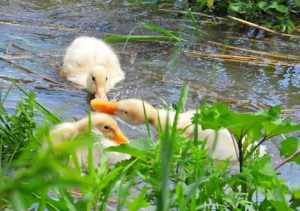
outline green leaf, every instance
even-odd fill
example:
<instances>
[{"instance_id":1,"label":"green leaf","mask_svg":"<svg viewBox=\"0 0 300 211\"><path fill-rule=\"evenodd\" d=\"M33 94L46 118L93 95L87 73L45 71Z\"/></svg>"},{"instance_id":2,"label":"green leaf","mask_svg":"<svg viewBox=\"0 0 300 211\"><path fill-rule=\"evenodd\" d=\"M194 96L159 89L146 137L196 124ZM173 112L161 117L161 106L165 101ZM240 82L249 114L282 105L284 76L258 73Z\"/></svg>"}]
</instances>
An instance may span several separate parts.
<instances>
[{"instance_id":1,"label":"green leaf","mask_svg":"<svg viewBox=\"0 0 300 211\"><path fill-rule=\"evenodd\" d=\"M138 196L132 200L132 201L128 203L128 207L129 211L137 211L141 209L141 208L145 208L149 206L149 204L145 198L145 193L146 195L147 189L145 188L143 188Z\"/></svg>"},{"instance_id":2,"label":"green leaf","mask_svg":"<svg viewBox=\"0 0 300 211\"><path fill-rule=\"evenodd\" d=\"M300 189L299 187L293 190L292 191L291 207L293 207L296 211L298 206L299 209L300 205Z\"/></svg>"},{"instance_id":3,"label":"green leaf","mask_svg":"<svg viewBox=\"0 0 300 211\"><path fill-rule=\"evenodd\" d=\"M298 142L299 142L297 138L295 137L288 137L287 139L283 140L280 144L280 155L286 157L290 156L291 155L296 152L296 151L298 147Z\"/></svg>"},{"instance_id":4,"label":"green leaf","mask_svg":"<svg viewBox=\"0 0 300 211\"><path fill-rule=\"evenodd\" d=\"M298 7L300 7L300 0L294 0L294 4Z\"/></svg>"},{"instance_id":5,"label":"green leaf","mask_svg":"<svg viewBox=\"0 0 300 211\"><path fill-rule=\"evenodd\" d=\"M284 13L288 13L288 7L284 5L279 4L277 1L273 1L271 5L270 4L269 8L274 9L278 12L286 14Z\"/></svg>"},{"instance_id":6,"label":"green leaf","mask_svg":"<svg viewBox=\"0 0 300 211\"><path fill-rule=\"evenodd\" d=\"M260 9L264 10L264 11L268 9L267 5L269 4L265 1L261 1L257 3L257 5Z\"/></svg>"},{"instance_id":7,"label":"green leaf","mask_svg":"<svg viewBox=\"0 0 300 211\"><path fill-rule=\"evenodd\" d=\"M208 8L212 8L214 4L214 0L207 0L207 6Z\"/></svg>"},{"instance_id":8,"label":"green leaf","mask_svg":"<svg viewBox=\"0 0 300 211\"><path fill-rule=\"evenodd\" d=\"M143 151L148 151L152 149L153 149L154 145L152 144L154 143L150 141L152 140L144 140L144 138L140 138L138 139L130 140L129 146L134 147L132 148L136 148Z\"/></svg>"},{"instance_id":9,"label":"green leaf","mask_svg":"<svg viewBox=\"0 0 300 211\"><path fill-rule=\"evenodd\" d=\"M141 159L142 160L147 161L147 155L146 151L141 150L137 148L135 148L127 144L120 144L122 145L106 148L105 151L110 152L116 152L125 153L137 158Z\"/></svg>"},{"instance_id":10,"label":"green leaf","mask_svg":"<svg viewBox=\"0 0 300 211\"><path fill-rule=\"evenodd\" d=\"M294 162L300 165L300 154L296 156L293 158L293 160Z\"/></svg>"},{"instance_id":11,"label":"green leaf","mask_svg":"<svg viewBox=\"0 0 300 211\"><path fill-rule=\"evenodd\" d=\"M267 137L272 137L293 132L300 131L300 124L294 124L289 121L290 120L281 121L283 120L279 120L275 121L269 122L265 124L264 125Z\"/></svg>"},{"instance_id":12,"label":"green leaf","mask_svg":"<svg viewBox=\"0 0 300 211\"><path fill-rule=\"evenodd\" d=\"M273 164L269 161L267 162L265 162L264 165L259 168L259 172L264 175L267 176L275 176L276 174L276 173L273 168L272 165Z\"/></svg>"},{"instance_id":13,"label":"green leaf","mask_svg":"<svg viewBox=\"0 0 300 211\"><path fill-rule=\"evenodd\" d=\"M144 23L144 27L149 30L160 33L160 34L170 38L170 40L179 41L177 42L181 41L181 38L180 38L178 33L174 31L166 29L156 24L152 23Z\"/></svg>"},{"instance_id":14,"label":"green leaf","mask_svg":"<svg viewBox=\"0 0 300 211\"><path fill-rule=\"evenodd\" d=\"M124 42L152 42L169 41L174 41L173 39L167 36L161 35L129 35L115 34L111 34L113 35L109 35L105 36L104 40L109 43Z\"/></svg>"},{"instance_id":15,"label":"green leaf","mask_svg":"<svg viewBox=\"0 0 300 211\"><path fill-rule=\"evenodd\" d=\"M240 1L238 2L230 3L228 9L230 11L237 13L242 14L247 12L247 7L250 6L246 3Z\"/></svg>"},{"instance_id":16,"label":"green leaf","mask_svg":"<svg viewBox=\"0 0 300 211\"><path fill-rule=\"evenodd\" d=\"M230 3L229 6L229 10L231 10L231 11L239 13L242 9L242 5L239 3Z\"/></svg>"},{"instance_id":17,"label":"green leaf","mask_svg":"<svg viewBox=\"0 0 300 211\"><path fill-rule=\"evenodd\" d=\"M225 128L229 129L231 133L235 136L237 140L246 135L252 138L251 143L257 139L262 136L263 128L263 123L268 122L272 120L274 114L271 112L255 113L257 114L249 113L243 113L231 111L228 106L222 103L218 103L212 106L205 105L200 107L200 122L201 126L205 129L209 128L212 129L216 129Z\"/></svg>"}]
</instances>

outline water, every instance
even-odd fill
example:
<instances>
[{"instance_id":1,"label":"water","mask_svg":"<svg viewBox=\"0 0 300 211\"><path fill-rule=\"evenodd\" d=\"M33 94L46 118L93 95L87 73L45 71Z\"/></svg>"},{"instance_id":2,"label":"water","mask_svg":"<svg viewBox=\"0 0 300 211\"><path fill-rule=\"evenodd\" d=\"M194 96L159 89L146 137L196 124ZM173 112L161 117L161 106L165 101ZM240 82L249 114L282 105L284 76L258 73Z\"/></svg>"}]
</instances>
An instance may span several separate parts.
<instances>
[{"instance_id":1,"label":"water","mask_svg":"<svg viewBox=\"0 0 300 211\"><path fill-rule=\"evenodd\" d=\"M259 40L250 38L255 34L252 29L247 33L241 32L229 23L212 24L201 17L199 24L202 32L200 38L192 30L190 20L183 15L179 17L172 13L160 13L135 6L128 6L126 1L116 1L36 0L27 1L15 0L10 1L0 0L0 54L19 66L13 66L6 61L0 60L0 91L5 92L10 85L9 78L19 79L27 89L35 91L39 101L66 120L83 117L88 109L88 97L86 92L65 81L58 76L57 71L60 67L65 47L75 38L80 35L102 37L109 33L130 34L147 34L152 33L140 27L144 21L151 21L179 32L184 37L192 41L178 47L166 44L140 43L116 44L112 45L120 57L122 66L126 74L126 80L121 83L109 94L110 98L122 99L132 97L142 97L155 105L160 105L164 102L172 103L176 102L182 83L187 80L191 85L187 107L194 108L200 102L208 97L214 99L220 97L233 100L233 106L239 109L249 109L254 110L262 104L267 105L281 104L284 108L293 110L290 115L296 120L300 119L299 105L300 101L300 64L288 67L281 65L272 66L220 61L204 58L195 59L184 54L183 50L196 50L209 53L229 54L233 52L217 47L207 41L215 41L233 45L238 47L300 56L299 52L300 48L299 40L289 40L276 37L265 37L258 34ZM292 185L300 184L299 178L300 168L293 164L282 168L282 175ZM14 88L6 102L7 108L13 108L22 95ZM121 123L121 127L125 128L128 136L133 138L142 133L137 129ZM278 154L276 150L276 144L270 143L267 150L278 160ZM248 100L252 106L246 108L238 104L241 100ZM29 69L33 73L29 73L22 68Z\"/></svg>"}]
</instances>

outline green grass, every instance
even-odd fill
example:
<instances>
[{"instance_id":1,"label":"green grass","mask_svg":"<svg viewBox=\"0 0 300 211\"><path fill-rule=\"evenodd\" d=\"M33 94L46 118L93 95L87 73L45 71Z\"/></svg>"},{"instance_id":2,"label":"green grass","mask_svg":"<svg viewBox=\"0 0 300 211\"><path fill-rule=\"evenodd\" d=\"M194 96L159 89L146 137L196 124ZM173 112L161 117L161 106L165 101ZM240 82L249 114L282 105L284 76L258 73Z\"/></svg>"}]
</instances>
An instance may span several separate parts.
<instances>
[{"instance_id":1,"label":"green grass","mask_svg":"<svg viewBox=\"0 0 300 211\"><path fill-rule=\"evenodd\" d=\"M130 34L128 35L114 34L105 36L104 40L109 43L124 42L166 42L175 43L179 42L183 40L179 35L179 34L171 30L166 29L156 24L152 23L144 23L143 26L146 29L150 31L158 33L158 35L134 35Z\"/></svg>"},{"instance_id":2,"label":"green grass","mask_svg":"<svg viewBox=\"0 0 300 211\"><path fill-rule=\"evenodd\" d=\"M157 136L152 143L148 137L142 137L138 140L132 140L130 144L110 148L106 150L127 153L131 155L133 159L124 161L114 166L108 166L107 160L103 157L100 167L93 166L92 157L90 152L87 171L67 165L70 154L74 157L77 147L87 146L91 150L97 138L91 131L76 138L62 143L54 149L48 137L49 128L58 121L51 112L36 102L33 94L27 94L19 103L14 114L7 112L1 103L1 164L0 175L0 209L17 210L26 210L34 205L41 210L105 210L111 206L118 210L137 210L150 207L158 210L295 210L299 205L299 188L291 188L278 176L278 172L274 169L271 158L268 154L262 157L257 156L256 144L252 145L252 150L245 150L247 146L259 141L259 144L272 140L271 138L284 134L290 138L285 139L279 147L283 159L295 153L299 147L299 139L288 134L300 131L300 125L280 118L280 108L275 107L268 110L255 113L242 113L233 111L222 103L201 105L193 120L194 124L200 124L203 128L216 128L227 127L239 142L244 135L248 139L240 144L242 167L239 171L232 171L229 161L215 161L211 159L203 141L199 140L196 135L189 140L183 136L181 131L176 129L176 123L160 129ZM177 116L184 108L188 87L184 87L179 98L176 108ZM75 200L70 191L75 188L80 188L83 197ZM44 119L44 124L36 123L36 115L42 115ZM299 163L299 157L294 157L291 162Z\"/></svg>"}]
</instances>

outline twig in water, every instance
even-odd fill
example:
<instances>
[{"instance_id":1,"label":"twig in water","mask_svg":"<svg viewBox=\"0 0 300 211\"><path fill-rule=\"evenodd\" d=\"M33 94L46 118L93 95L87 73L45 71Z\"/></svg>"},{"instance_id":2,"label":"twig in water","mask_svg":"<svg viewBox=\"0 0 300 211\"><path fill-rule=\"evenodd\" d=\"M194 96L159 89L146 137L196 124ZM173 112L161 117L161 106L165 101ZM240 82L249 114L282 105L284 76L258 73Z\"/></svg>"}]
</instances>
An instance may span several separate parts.
<instances>
[{"instance_id":1,"label":"twig in water","mask_svg":"<svg viewBox=\"0 0 300 211\"><path fill-rule=\"evenodd\" d=\"M298 149L295 153L290 156L278 164L274 169L277 170L281 167L295 158L295 157L300 155L300 149Z\"/></svg>"},{"instance_id":2,"label":"twig in water","mask_svg":"<svg viewBox=\"0 0 300 211\"><path fill-rule=\"evenodd\" d=\"M26 83L31 83L35 81L27 79L22 79L12 78L5 76L0 76L0 79L8 81L18 82L19 84L19 82Z\"/></svg>"},{"instance_id":3,"label":"twig in water","mask_svg":"<svg viewBox=\"0 0 300 211\"><path fill-rule=\"evenodd\" d=\"M79 31L79 29L73 28L68 28L63 26L55 25L44 25L38 24L40 25L34 24L30 25L26 24L23 24L15 22L4 21L0 21L0 25L7 25L23 27L34 28L41 28L50 30L65 31L70 32Z\"/></svg>"},{"instance_id":4,"label":"twig in water","mask_svg":"<svg viewBox=\"0 0 300 211\"><path fill-rule=\"evenodd\" d=\"M7 58L0 56L0 60L4 61L11 65L28 73L33 74L40 76L43 80L56 84L62 84L50 78L39 74L35 72L30 69L19 64L13 62Z\"/></svg>"},{"instance_id":5,"label":"twig in water","mask_svg":"<svg viewBox=\"0 0 300 211\"><path fill-rule=\"evenodd\" d=\"M276 65L280 64L281 66L292 67L296 65L296 63L288 63L283 61L275 60L270 58L267 60L263 59L265 58L254 56L242 56L238 55L222 54L209 53L205 52L195 51L183 51L186 56L197 58L202 58L200 57L211 59L222 61L231 62L235 62L252 64L265 66L268 65Z\"/></svg>"},{"instance_id":6,"label":"twig in water","mask_svg":"<svg viewBox=\"0 0 300 211\"><path fill-rule=\"evenodd\" d=\"M212 41L208 41L208 43L221 47L222 47L233 50L237 50L247 52L254 54L266 56L271 58L287 60L292 60L298 62L296 63L300 63L300 57L293 55L285 55L272 52L272 53L261 51L249 49L242 48L229 45L224 44L217 42Z\"/></svg>"},{"instance_id":7,"label":"twig in water","mask_svg":"<svg viewBox=\"0 0 300 211\"><path fill-rule=\"evenodd\" d=\"M263 26L261 26L257 24L235 17L231 16L226 16L230 19L237 21L246 25L254 27L270 33L271 33L285 37L294 38L298 38L299 40L300 36L296 35L294 35L283 33L278 32Z\"/></svg>"},{"instance_id":8,"label":"twig in water","mask_svg":"<svg viewBox=\"0 0 300 211\"><path fill-rule=\"evenodd\" d=\"M32 57L28 55L19 55L13 56L15 55L9 55L4 54L0 55L0 57L1 57L8 60L15 60L28 59Z\"/></svg>"},{"instance_id":9,"label":"twig in water","mask_svg":"<svg viewBox=\"0 0 300 211\"><path fill-rule=\"evenodd\" d=\"M24 71L28 73L33 74L34 72L28 68L25 67L20 65L13 62L9 59L2 56L0 56L0 60L1 60L15 67Z\"/></svg>"}]
</instances>

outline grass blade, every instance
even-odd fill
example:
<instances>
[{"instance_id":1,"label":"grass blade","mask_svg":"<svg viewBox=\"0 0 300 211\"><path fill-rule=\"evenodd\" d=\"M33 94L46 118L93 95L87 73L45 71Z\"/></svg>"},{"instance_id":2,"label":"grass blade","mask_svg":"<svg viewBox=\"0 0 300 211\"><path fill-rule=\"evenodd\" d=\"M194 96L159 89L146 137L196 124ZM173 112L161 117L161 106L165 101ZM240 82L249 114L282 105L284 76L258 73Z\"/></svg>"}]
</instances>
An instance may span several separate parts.
<instances>
[{"instance_id":1,"label":"grass blade","mask_svg":"<svg viewBox=\"0 0 300 211\"><path fill-rule=\"evenodd\" d=\"M173 41L175 40L167 36L159 35L124 35L114 34L112 35L105 36L104 40L109 43L124 42L152 42Z\"/></svg>"},{"instance_id":2,"label":"grass blade","mask_svg":"<svg viewBox=\"0 0 300 211\"><path fill-rule=\"evenodd\" d=\"M41 112L50 119L53 123L58 124L56 123L60 123L62 122L60 118L52 112L47 109L46 107L39 103L40 102L35 101L34 103L38 106L37 107L39 110ZM25 89L18 85L15 86L21 91L21 92L27 96L31 95L25 90Z\"/></svg>"}]
</instances>

